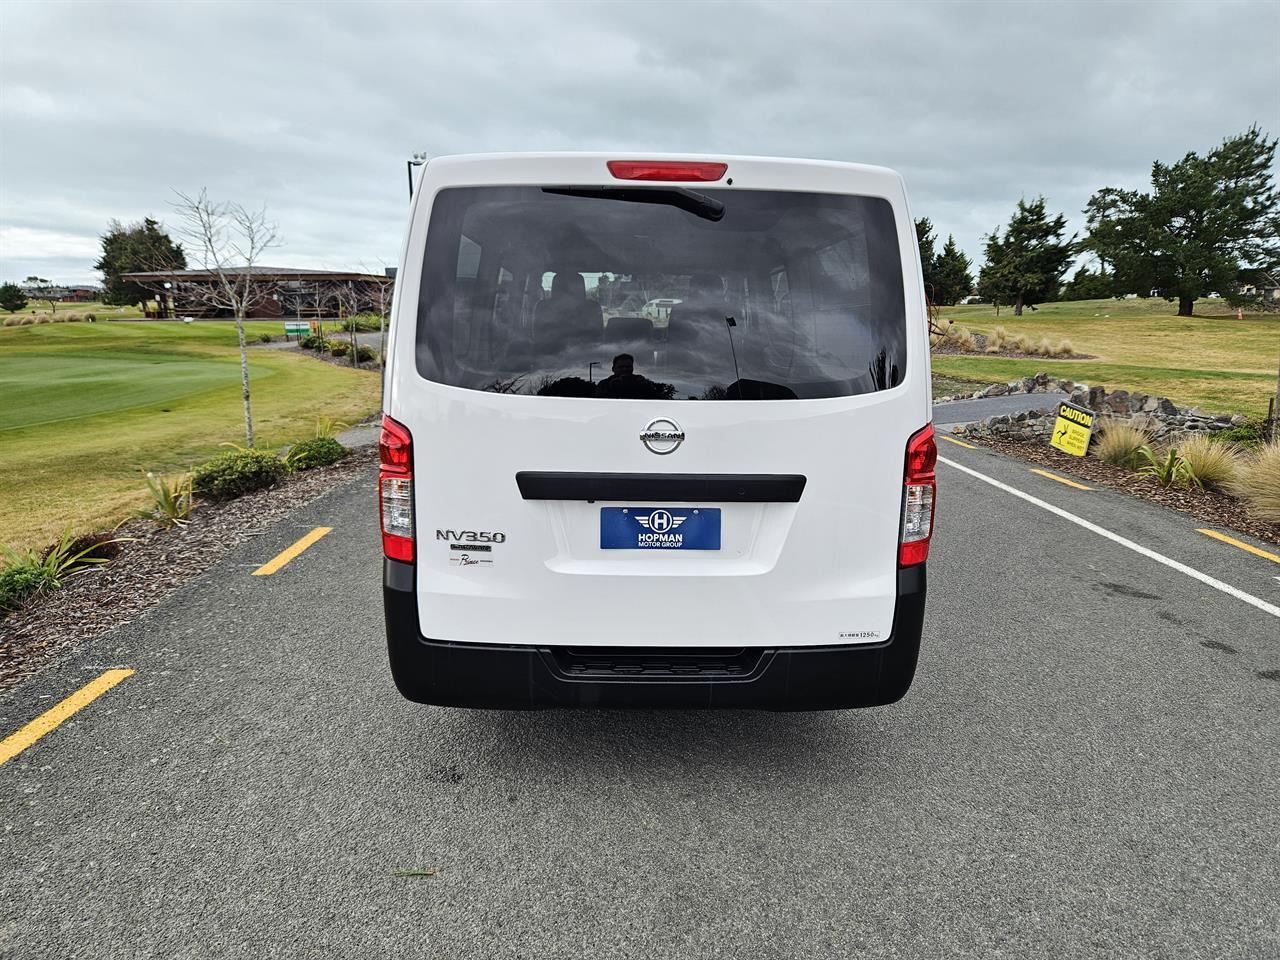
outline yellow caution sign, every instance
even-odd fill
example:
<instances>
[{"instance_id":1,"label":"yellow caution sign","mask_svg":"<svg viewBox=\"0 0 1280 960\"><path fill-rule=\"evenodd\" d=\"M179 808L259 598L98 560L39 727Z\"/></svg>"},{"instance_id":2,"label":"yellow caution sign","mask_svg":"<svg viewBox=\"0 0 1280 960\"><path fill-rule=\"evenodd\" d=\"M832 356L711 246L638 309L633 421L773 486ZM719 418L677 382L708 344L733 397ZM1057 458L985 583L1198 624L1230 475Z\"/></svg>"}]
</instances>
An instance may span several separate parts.
<instances>
[{"instance_id":1,"label":"yellow caution sign","mask_svg":"<svg viewBox=\"0 0 1280 960\"><path fill-rule=\"evenodd\" d=\"M1084 456L1088 448L1095 421L1095 413L1091 411L1066 402L1060 402L1050 442L1051 446L1073 455Z\"/></svg>"}]
</instances>

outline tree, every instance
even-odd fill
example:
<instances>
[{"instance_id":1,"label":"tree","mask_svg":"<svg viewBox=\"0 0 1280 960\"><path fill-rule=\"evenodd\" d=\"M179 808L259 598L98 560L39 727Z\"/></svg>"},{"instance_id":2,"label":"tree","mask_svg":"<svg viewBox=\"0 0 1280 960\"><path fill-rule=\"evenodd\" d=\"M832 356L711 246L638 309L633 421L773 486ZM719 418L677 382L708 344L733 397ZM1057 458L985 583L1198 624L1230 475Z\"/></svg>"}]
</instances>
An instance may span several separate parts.
<instances>
[{"instance_id":1,"label":"tree","mask_svg":"<svg viewBox=\"0 0 1280 960\"><path fill-rule=\"evenodd\" d=\"M28 304L28 299L19 287L11 282L0 285L0 307L10 313L23 309Z\"/></svg>"},{"instance_id":2,"label":"tree","mask_svg":"<svg viewBox=\"0 0 1280 960\"><path fill-rule=\"evenodd\" d=\"M1063 241L1062 236L1066 227L1065 217L1060 214L1051 219L1047 216L1045 199L1040 197L1033 201L1020 200L1002 238L997 228L986 239L986 260L979 279L979 292L996 304L1013 304L1015 316L1021 316L1024 306L1031 306L1056 296L1063 275L1074 254L1074 237Z\"/></svg>"},{"instance_id":3,"label":"tree","mask_svg":"<svg viewBox=\"0 0 1280 960\"><path fill-rule=\"evenodd\" d=\"M276 225L267 220L265 207L250 211L238 203L210 201L204 188L194 197L175 191L178 198L173 205L183 221L178 232L188 244L201 268L210 274L212 282L195 283L172 273L171 280L175 301L181 295L233 313L239 344L246 445L253 448L254 440L246 340L244 322L248 313L271 295L274 284L260 280L254 270L265 251L279 245Z\"/></svg>"},{"instance_id":4,"label":"tree","mask_svg":"<svg viewBox=\"0 0 1280 960\"><path fill-rule=\"evenodd\" d=\"M942 251L938 255L933 265L934 295L934 302L943 305L953 305L970 294L973 288L973 280L970 270L972 261L957 247L953 236L949 235Z\"/></svg>"},{"instance_id":5,"label":"tree","mask_svg":"<svg viewBox=\"0 0 1280 960\"><path fill-rule=\"evenodd\" d=\"M926 294L931 303L939 302L935 296L935 281L934 270L936 262L934 228L929 218L921 218L915 221L915 227L919 249L923 278L923 283Z\"/></svg>"},{"instance_id":6,"label":"tree","mask_svg":"<svg viewBox=\"0 0 1280 960\"><path fill-rule=\"evenodd\" d=\"M1058 298L1065 301L1072 301L1109 298L1114 295L1114 276L1102 267L1096 272L1091 271L1088 266L1081 266L1062 289Z\"/></svg>"},{"instance_id":7,"label":"tree","mask_svg":"<svg viewBox=\"0 0 1280 960\"><path fill-rule=\"evenodd\" d=\"M125 225L116 220L110 220L107 233L101 237L102 255L93 267L103 274L103 303L118 305L134 305L147 298L148 292L143 285L122 280L122 274L133 272L158 272L186 269L187 261L182 246L174 242L155 219L148 217L141 221Z\"/></svg>"},{"instance_id":8,"label":"tree","mask_svg":"<svg viewBox=\"0 0 1280 960\"><path fill-rule=\"evenodd\" d=\"M56 313L56 301L53 296L51 281L31 274L24 281L28 288L33 289L33 299L42 300L48 303L51 313Z\"/></svg>"},{"instance_id":9,"label":"tree","mask_svg":"<svg viewBox=\"0 0 1280 960\"><path fill-rule=\"evenodd\" d=\"M1150 193L1107 187L1094 194L1085 210L1089 231L1083 247L1113 266L1117 293L1154 294L1179 303L1178 316L1191 316L1195 300L1211 292L1221 292L1239 303L1242 275L1280 261L1280 196L1271 176L1278 140L1269 139L1256 127L1229 139L1203 157L1191 152L1172 164L1153 162Z\"/></svg>"}]
</instances>

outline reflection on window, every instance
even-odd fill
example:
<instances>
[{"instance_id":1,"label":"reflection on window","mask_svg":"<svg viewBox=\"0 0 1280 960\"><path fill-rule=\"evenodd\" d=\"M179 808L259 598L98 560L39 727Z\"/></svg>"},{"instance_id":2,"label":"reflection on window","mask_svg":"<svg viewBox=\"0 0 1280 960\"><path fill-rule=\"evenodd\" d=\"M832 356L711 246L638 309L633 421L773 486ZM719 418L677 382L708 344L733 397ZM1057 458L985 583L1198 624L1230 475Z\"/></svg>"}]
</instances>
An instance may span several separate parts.
<instances>
[{"instance_id":1,"label":"reflection on window","mask_svg":"<svg viewBox=\"0 0 1280 960\"><path fill-rule=\"evenodd\" d=\"M666 201L660 189L645 203L624 195L577 196L531 188L467 188L441 191L432 209L419 310L418 363L421 374L437 382L495 392L579 398L689 400L788 399L853 395L899 384L905 365L904 297L895 225L888 201L861 197L721 190L705 191L726 206L723 218L714 222Z\"/></svg>"}]
</instances>

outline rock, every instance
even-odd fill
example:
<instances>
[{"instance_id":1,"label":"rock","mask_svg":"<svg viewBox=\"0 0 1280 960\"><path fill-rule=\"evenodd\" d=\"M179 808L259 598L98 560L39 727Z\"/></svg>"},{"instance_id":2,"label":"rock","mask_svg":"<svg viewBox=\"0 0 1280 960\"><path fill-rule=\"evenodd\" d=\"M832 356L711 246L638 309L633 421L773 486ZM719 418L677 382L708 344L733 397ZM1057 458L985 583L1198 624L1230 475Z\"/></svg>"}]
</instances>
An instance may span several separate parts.
<instances>
[{"instance_id":1,"label":"rock","mask_svg":"<svg viewBox=\"0 0 1280 960\"><path fill-rule=\"evenodd\" d=\"M1073 381L1068 379L1054 381L1054 387L1059 391L1070 394L1073 390L1075 385Z\"/></svg>"},{"instance_id":2,"label":"rock","mask_svg":"<svg viewBox=\"0 0 1280 960\"><path fill-rule=\"evenodd\" d=\"M1172 417L1177 416L1179 412L1177 407L1169 398L1157 398L1155 411L1164 416Z\"/></svg>"},{"instance_id":3,"label":"rock","mask_svg":"<svg viewBox=\"0 0 1280 960\"><path fill-rule=\"evenodd\" d=\"M1090 408L1094 410L1101 410L1106 397L1106 392L1104 387L1100 386L1094 386L1089 389L1087 403Z\"/></svg>"},{"instance_id":4,"label":"rock","mask_svg":"<svg viewBox=\"0 0 1280 960\"><path fill-rule=\"evenodd\" d=\"M1004 384L993 384L986 389L984 393L984 397L995 397L1007 395L1009 392L1009 387Z\"/></svg>"},{"instance_id":5,"label":"rock","mask_svg":"<svg viewBox=\"0 0 1280 960\"><path fill-rule=\"evenodd\" d=\"M1034 377L1037 387L1044 388L1049 384L1050 380L1049 374L1045 372L1038 372Z\"/></svg>"},{"instance_id":6,"label":"rock","mask_svg":"<svg viewBox=\"0 0 1280 960\"><path fill-rule=\"evenodd\" d=\"M1132 412L1137 413L1143 409L1148 397L1145 393L1137 392L1131 392L1129 396L1129 404Z\"/></svg>"},{"instance_id":7,"label":"rock","mask_svg":"<svg viewBox=\"0 0 1280 960\"><path fill-rule=\"evenodd\" d=\"M1127 415L1131 412L1130 397L1129 393L1124 390L1116 390L1107 396L1105 406L1109 409L1111 413L1119 415Z\"/></svg>"},{"instance_id":8,"label":"rock","mask_svg":"<svg viewBox=\"0 0 1280 960\"><path fill-rule=\"evenodd\" d=\"M1160 409L1160 398L1153 396L1147 396L1140 407L1140 411L1146 413L1153 413Z\"/></svg>"}]
</instances>

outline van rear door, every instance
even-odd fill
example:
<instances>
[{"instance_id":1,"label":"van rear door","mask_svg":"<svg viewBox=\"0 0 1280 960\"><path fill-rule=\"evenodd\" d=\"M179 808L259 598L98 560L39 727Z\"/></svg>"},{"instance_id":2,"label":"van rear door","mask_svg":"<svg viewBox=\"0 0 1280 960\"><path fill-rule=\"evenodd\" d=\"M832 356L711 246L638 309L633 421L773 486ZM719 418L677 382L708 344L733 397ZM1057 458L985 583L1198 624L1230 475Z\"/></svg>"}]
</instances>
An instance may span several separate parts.
<instances>
[{"instance_id":1,"label":"van rear door","mask_svg":"<svg viewBox=\"0 0 1280 960\"><path fill-rule=\"evenodd\" d=\"M420 632L434 639L531 645L724 647L874 643L888 637L895 603L906 443L928 421L928 375L918 271L899 179L888 172L835 164L731 161L723 182L620 184L599 157L433 161L425 173L399 301L387 410L412 433Z\"/></svg>"}]
</instances>

